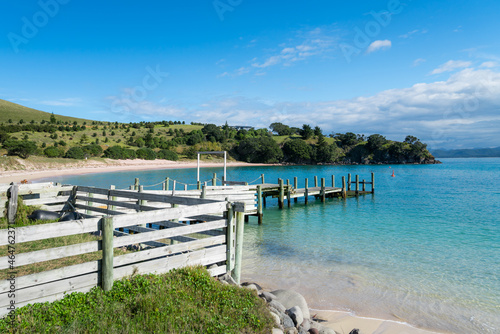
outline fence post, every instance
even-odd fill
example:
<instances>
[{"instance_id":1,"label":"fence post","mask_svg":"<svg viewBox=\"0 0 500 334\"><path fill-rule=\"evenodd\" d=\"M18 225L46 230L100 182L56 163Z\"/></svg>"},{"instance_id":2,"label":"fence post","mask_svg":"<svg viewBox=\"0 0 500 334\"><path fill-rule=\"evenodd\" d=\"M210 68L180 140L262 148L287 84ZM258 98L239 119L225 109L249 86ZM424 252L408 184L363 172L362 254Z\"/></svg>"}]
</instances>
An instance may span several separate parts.
<instances>
[{"instance_id":1,"label":"fence post","mask_svg":"<svg viewBox=\"0 0 500 334\"><path fill-rule=\"evenodd\" d=\"M364 178L362 181L362 191L365 192L366 188L366 183Z\"/></svg>"},{"instance_id":2,"label":"fence post","mask_svg":"<svg viewBox=\"0 0 500 334\"><path fill-rule=\"evenodd\" d=\"M263 186L259 185L257 187L257 203L258 201L257 209L258 223L259 225L262 224L263 219L263 215L262 198L262 187Z\"/></svg>"},{"instance_id":3,"label":"fence post","mask_svg":"<svg viewBox=\"0 0 500 334\"><path fill-rule=\"evenodd\" d=\"M116 197L115 196L111 196L111 190L113 190L115 189L115 185L110 185L110 191L108 193L108 203L107 207L108 213L109 215L109 210L113 211L115 210L115 206L110 204L109 201L116 201Z\"/></svg>"},{"instance_id":4,"label":"fence post","mask_svg":"<svg viewBox=\"0 0 500 334\"><path fill-rule=\"evenodd\" d=\"M308 202L308 197L309 193L308 184L308 178L306 178L305 181L305 203L307 206Z\"/></svg>"},{"instance_id":5,"label":"fence post","mask_svg":"<svg viewBox=\"0 0 500 334\"><path fill-rule=\"evenodd\" d=\"M351 189L351 175L349 172L348 176L347 185L347 191L350 191Z\"/></svg>"},{"instance_id":6,"label":"fence post","mask_svg":"<svg viewBox=\"0 0 500 334\"><path fill-rule=\"evenodd\" d=\"M197 190L201 190L201 181L197 181Z\"/></svg>"},{"instance_id":7,"label":"fence post","mask_svg":"<svg viewBox=\"0 0 500 334\"><path fill-rule=\"evenodd\" d=\"M262 182L263 185L265 182L264 174L261 174Z\"/></svg>"},{"instance_id":8,"label":"fence post","mask_svg":"<svg viewBox=\"0 0 500 334\"><path fill-rule=\"evenodd\" d=\"M290 182L288 178L287 181L287 201L288 207L291 207L291 197Z\"/></svg>"},{"instance_id":9,"label":"fence post","mask_svg":"<svg viewBox=\"0 0 500 334\"><path fill-rule=\"evenodd\" d=\"M346 199L347 196L346 191L346 181L345 176L342 176L342 198L345 199Z\"/></svg>"},{"instance_id":10,"label":"fence post","mask_svg":"<svg viewBox=\"0 0 500 334\"><path fill-rule=\"evenodd\" d=\"M279 196L278 200L279 208L282 209L283 209L284 203L284 192L283 179L279 178L281 179L278 179L279 191Z\"/></svg>"},{"instance_id":11,"label":"fence post","mask_svg":"<svg viewBox=\"0 0 500 334\"><path fill-rule=\"evenodd\" d=\"M135 178L134 186L134 190L139 190L139 178Z\"/></svg>"},{"instance_id":12,"label":"fence post","mask_svg":"<svg viewBox=\"0 0 500 334\"><path fill-rule=\"evenodd\" d=\"M168 191L169 189L169 177L166 177L162 187L164 191Z\"/></svg>"},{"instance_id":13,"label":"fence post","mask_svg":"<svg viewBox=\"0 0 500 334\"><path fill-rule=\"evenodd\" d=\"M336 176L332 175L332 187L335 188L335 177Z\"/></svg>"},{"instance_id":14,"label":"fence post","mask_svg":"<svg viewBox=\"0 0 500 334\"><path fill-rule=\"evenodd\" d=\"M93 202L89 201L87 201L87 206L91 206L89 207L93 206ZM91 213L92 215L92 211L90 210L86 210L86 213L90 215ZM88 193L88 197L91 198L93 197L93 193Z\"/></svg>"},{"instance_id":15,"label":"fence post","mask_svg":"<svg viewBox=\"0 0 500 334\"><path fill-rule=\"evenodd\" d=\"M113 217L108 216L101 219L102 227L102 267L102 287L104 291L110 291L112 288L114 279L113 274Z\"/></svg>"},{"instance_id":16,"label":"fence post","mask_svg":"<svg viewBox=\"0 0 500 334\"><path fill-rule=\"evenodd\" d=\"M9 193L8 214L8 223L10 224L14 224L17 212L18 204L18 185L12 184L10 188Z\"/></svg>"},{"instance_id":17,"label":"fence post","mask_svg":"<svg viewBox=\"0 0 500 334\"><path fill-rule=\"evenodd\" d=\"M213 172L212 185L212 186L216 186L216 177L217 177L215 172L214 174Z\"/></svg>"},{"instance_id":18,"label":"fence post","mask_svg":"<svg viewBox=\"0 0 500 334\"><path fill-rule=\"evenodd\" d=\"M298 178L296 177L294 177L294 188L295 190L298 189ZM294 202L297 202L298 198L296 196L294 199Z\"/></svg>"},{"instance_id":19,"label":"fence post","mask_svg":"<svg viewBox=\"0 0 500 334\"><path fill-rule=\"evenodd\" d=\"M205 183L202 188L201 197L199 198L204 199L206 198L206 187L207 187Z\"/></svg>"},{"instance_id":20,"label":"fence post","mask_svg":"<svg viewBox=\"0 0 500 334\"><path fill-rule=\"evenodd\" d=\"M326 197L325 184L325 178L321 178L321 201L324 202L325 202Z\"/></svg>"},{"instance_id":21,"label":"fence post","mask_svg":"<svg viewBox=\"0 0 500 334\"><path fill-rule=\"evenodd\" d=\"M371 174L371 183L372 189L371 188L372 195L375 191L375 177L373 171Z\"/></svg>"},{"instance_id":22,"label":"fence post","mask_svg":"<svg viewBox=\"0 0 500 334\"><path fill-rule=\"evenodd\" d=\"M226 267L227 272L232 272L235 266L235 249L236 245L235 240L235 219L234 215L233 204L228 202L227 205L227 226L226 235L227 257L227 269ZM226 201L228 200L226 197Z\"/></svg>"},{"instance_id":23,"label":"fence post","mask_svg":"<svg viewBox=\"0 0 500 334\"><path fill-rule=\"evenodd\" d=\"M244 216L245 216L244 212L236 212L236 236L235 259L235 267L233 271L233 278L237 284L240 284L241 271L242 263L243 241L244 229Z\"/></svg>"},{"instance_id":24,"label":"fence post","mask_svg":"<svg viewBox=\"0 0 500 334\"><path fill-rule=\"evenodd\" d=\"M314 176L314 187L318 187L318 177L316 176Z\"/></svg>"},{"instance_id":25,"label":"fence post","mask_svg":"<svg viewBox=\"0 0 500 334\"><path fill-rule=\"evenodd\" d=\"M356 175L355 178L355 195L358 196L359 196L359 175Z\"/></svg>"}]
</instances>

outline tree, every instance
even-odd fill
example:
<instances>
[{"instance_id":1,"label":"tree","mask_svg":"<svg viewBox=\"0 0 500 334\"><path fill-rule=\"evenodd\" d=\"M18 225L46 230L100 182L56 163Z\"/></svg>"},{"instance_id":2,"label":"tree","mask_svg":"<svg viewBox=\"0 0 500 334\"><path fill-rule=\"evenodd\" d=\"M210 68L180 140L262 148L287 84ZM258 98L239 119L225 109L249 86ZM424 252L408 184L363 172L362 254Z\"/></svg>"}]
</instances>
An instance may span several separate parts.
<instances>
[{"instance_id":1,"label":"tree","mask_svg":"<svg viewBox=\"0 0 500 334\"><path fill-rule=\"evenodd\" d=\"M223 133L219 127L214 124L207 124L201 130L203 134L205 134L207 141L216 142L223 142L225 138Z\"/></svg>"},{"instance_id":2,"label":"tree","mask_svg":"<svg viewBox=\"0 0 500 334\"><path fill-rule=\"evenodd\" d=\"M56 119L53 113L52 113L50 117L50 123L52 124L56 124Z\"/></svg>"},{"instance_id":3,"label":"tree","mask_svg":"<svg viewBox=\"0 0 500 334\"><path fill-rule=\"evenodd\" d=\"M314 133L314 132L311 127L311 126L307 124L303 124L302 129L299 130L299 134L304 138L302 139L308 139L312 137Z\"/></svg>"},{"instance_id":4,"label":"tree","mask_svg":"<svg viewBox=\"0 0 500 334\"><path fill-rule=\"evenodd\" d=\"M387 139L383 136L379 134L373 134L368 137L367 148L372 152L374 152L378 150L381 150L386 143L387 143Z\"/></svg>"},{"instance_id":5,"label":"tree","mask_svg":"<svg viewBox=\"0 0 500 334\"><path fill-rule=\"evenodd\" d=\"M102 147L96 144L90 144L83 147L82 148L82 149L87 156L99 157L103 152ZM97 138L96 141L98 140Z\"/></svg>"},{"instance_id":6,"label":"tree","mask_svg":"<svg viewBox=\"0 0 500 334\"><path fill-rule=\"evenodd\" d=\"M46 148L43 151L45 155L46 156L50 158L58 158L63 156L64 155L64 151L63 149L56 146L50 146Z\"/></svg>"},{"instance_id":7,"label":"tree","mask_svg":"<svg viewBox=\"0 0 500 334\"><path fill-rule=\"evenodd\" d=\"M262 136L255 138L247 138L241 141L234 149L240 160L255 163L275 163L280 162L283 158L283 153L278 144L271 137L267 136Z\"/></svg>"},{"instance_id":8,"label":"tree","mask_svg":"<svg viewBox=\"0 0 500 334\"><path fill-rule=\"evenodd\" d=\"M170 151L171 150L162 149L164 150L160 150L157 154L157 158L159 159L163 159L167 160L176 161L180 158L179 157L176 152Z\"/></svg>"},{"instance_id":9,"label":"tree","mask_svg":"<svg viewBox=\"0 0 500 334\"><path fill-rule=\"evenodd\" d=\"M294 139L285 142L283 146L283 151L286 161L297 163L302 163L309 162L312 157L312 147L305 142L304 140L300 139Z\"/></svg>"},{"instance_id":10,"label":"tree","mask_svg":"<svg viewBox=\"0 0 500 334\"><path fill-rule=\"evenodd\" d=\"M16 155L24 159L28 158L31 154L35 153L35 152L37 148L36 143L32 141L28 141L8 140L3 143L3 146L7 151L9 155Z\"/></svg>"},{"instance_id":11,"label":"tree","mask_svg":"<svg viewBox=\"0 0 500 334\"><path fill-rule=\"evenodd\" d=\"M293 134L293 130L287 125L285 125L279 122L274 122L276 123L272 123L269 127L272 131L280 136L284 136L291 135Z\"/></svg>"},{"instance_id":12,"label":"tree","mask_svg":"<svg viewBox=\"0 0 500 334\"><path fill-rule=\"evenodd\" d=\"M318 137L322 135L322 131L320 127L318 126L317 125L314 129L314 135Z\"/></svg>"}]
</instances>

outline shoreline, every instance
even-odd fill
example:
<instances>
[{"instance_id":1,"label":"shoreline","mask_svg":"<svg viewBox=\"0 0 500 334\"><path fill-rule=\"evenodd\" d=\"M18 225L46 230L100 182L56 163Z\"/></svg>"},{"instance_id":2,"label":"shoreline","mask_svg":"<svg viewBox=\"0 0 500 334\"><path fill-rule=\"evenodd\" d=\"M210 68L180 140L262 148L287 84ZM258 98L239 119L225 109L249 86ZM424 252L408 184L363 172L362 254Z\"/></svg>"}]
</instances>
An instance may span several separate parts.
<instances>
[{"instance_id":1,"label":"shoreline","mask_svg":"<svg viewBox=\"0 0 500 334\"><path fill-rule=\"evenodd\" d=\"M116 160L106 159L102 161L90 160L77 162L77 163L61 165L53 164L29 164L28 163L22 164L27 168L23 170L2 170L0 173L0 183L20 182L23 180L30 182L36 182L41 179L48 178L55 175L59 176L78 175L132 171L157 170L197 168L197 161L181 161L181 162L165 160L142 160L138 159L132 160ZM227 162L227 167L272 166L268 164L262 164L239 162ZM212 162L200 161L200 167L222 167L224 162Z\"/></svg>"}]
</instances>

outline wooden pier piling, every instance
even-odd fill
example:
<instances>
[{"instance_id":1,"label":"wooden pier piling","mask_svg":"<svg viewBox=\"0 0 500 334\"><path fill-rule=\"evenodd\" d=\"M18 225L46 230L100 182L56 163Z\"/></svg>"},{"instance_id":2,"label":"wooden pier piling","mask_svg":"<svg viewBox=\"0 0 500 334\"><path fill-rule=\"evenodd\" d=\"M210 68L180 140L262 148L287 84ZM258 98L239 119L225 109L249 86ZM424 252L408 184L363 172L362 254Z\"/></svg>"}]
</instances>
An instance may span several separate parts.
<instances>
[{"instance_id":1,"label":"wooden pier piling","mask_svg":"<svg viewBox=\"0 0 500 334\"><path fill-rule=\"evenodd\" d=\"M283 209L284 205L284 190L283 179L279 178L281 179L278 179L279 195L278 200L278 204L280 209Z\"/></svg>"},{"instance_id":2,"label":"wooden pier piling","mask_svg":"<svg viewBox=\"0 0 500 334\"><path fill-rule=\"evenodd\" d=\"M134 186L134 190L139 190L139 178L135 178Z\"/></svg>"},{"instance_id":3,"label":"wooden pier piling","mask_svg":"<svg viewBox=\"0 0 500 334\"><path fill-rule=\"evenodd\" d=\"M356 175L355 178L355 194L357 198L359 195L359 175Z\"/></svg>"},{"instance_id":4,"label":"wooden pier piling","mask_svg":"<svg viewBox=\"0 0 500 334\"><path fill-rule=\"evenodd\" d=\"M262 224L263 218L263 209L262 202L263 200L262 187L263 186L259 185L257 187L257 210L258 224Z\"/></svg>"},{"instance_id":5,"label":"wooden pier piling","mask_svg":"<svg viewBox=\"0 0 500 334\"><path fill-rule=\"evenodd\" d=\"M345 176L342 176L342 198L345 199L346 199L347 195L346 190L346 181Z\"/></svg>"},{"instance_id":6,"label":"wooden pier piling","mask_svg":"<svg viewBox=\"0 0 500 334\"><path fill-rule=\"evenodd\" d=\"M308 184L308 178L306 178L305 181L305 203L307 206L308 202L309 191Z\"/></svg>"},{"instance_id":7,"label":"wooden pier piling","mask_svg":"<svg viewBox=\"0 0 500 334\"><path fill-rule=\"evenodd\" d=\"M325 202L326 197L326 193L325 188L326 188L325 183L325 178L321 178L321 189L320 194L321 198L321 202Z\"/></svg>"},{"instance_id":8,"label":"wooden pier piling","mask_svg":"<svg viewBox=\"0 0 500 334\"><path fill-rule=\"evenodd\" d=\"M347 191L351 191L351 175L349 172L348 176L347 185Z\"/></svg>"},{"instance_id":9,"label":"wooden pier piling","mask_svg":"<svg viewBox=\"0 0 500 334\"><path fill-rule=\"evenodd\" d=\"M372 185L371 191L373 195L375 191L375 177L373 171L371 174L371 187Z\"/></svg>"},{"instance_id":10,"label":"wooden pier piling","mask_svg":"<svg viewBox=\"0 0 500 334\"><path fill-rule=\"evenodd\" d=\"M288 206L290 209L291 205L291 195L290 182L288 178L287 180L287 184L286 182L287 188L287 200Z\"/></svg>"},{"instance_id":11,"label":"wooden pier piling","mask_svg":"<svg viewBox=\"0 0 500 334\"><path fill-rule=\"evenodd\" d=\"M294 189L298 189L298 178L296 177L294 177ZM298 200L298 199L296 196L294 199L295 204L297 202Z\"/></svg>"},{"instance_id":12,"label":"wooden pier piling","mask_svg":"<svg viewBox=\"0 0 500 334\"><path fill-rule=\"evenodd\" d=\"M314 187L318 187L318 177L316 176L314 176Z\"/></svg>"}]
</instances>

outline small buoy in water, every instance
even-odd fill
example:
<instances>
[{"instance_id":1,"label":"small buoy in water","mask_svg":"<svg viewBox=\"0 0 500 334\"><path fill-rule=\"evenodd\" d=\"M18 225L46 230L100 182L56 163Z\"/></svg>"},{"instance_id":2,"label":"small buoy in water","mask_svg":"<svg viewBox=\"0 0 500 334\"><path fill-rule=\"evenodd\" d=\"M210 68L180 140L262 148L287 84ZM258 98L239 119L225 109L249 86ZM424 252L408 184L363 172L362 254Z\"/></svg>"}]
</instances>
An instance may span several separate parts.
<instances>
[{"instance_id":1,"label":"small buoy in water","mask_svg":"<svg viewBox=\"0 0 500 334\"><path fill-rule=\"evenodd\" d=\"M393 172L391 176L394 177L395 177L394 170L393 171Z\"/></svg>"}]
</instances>

